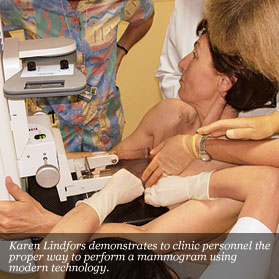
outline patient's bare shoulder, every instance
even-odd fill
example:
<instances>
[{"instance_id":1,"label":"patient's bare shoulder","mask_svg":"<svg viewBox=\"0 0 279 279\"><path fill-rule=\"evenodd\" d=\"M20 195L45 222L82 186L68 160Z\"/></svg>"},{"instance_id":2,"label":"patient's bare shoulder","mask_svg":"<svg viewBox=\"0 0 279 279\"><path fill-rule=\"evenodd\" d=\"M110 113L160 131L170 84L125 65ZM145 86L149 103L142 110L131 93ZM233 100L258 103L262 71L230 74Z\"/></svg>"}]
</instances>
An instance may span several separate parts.
<instances>
[{"instance_id":1,"label":"patient's bare shoulder","mask_svg":"<svg viewBox=\"0 0 279 279\"><path fill-rule=\"evenodd\" d=\"M152 131L154 137L154 141L155 145L165 139L178 134L185 130L196 117L196 111L193 107L182 101L178 99L169 98L162 101L154 107L153 116L154 114L153 125L149 128L153 130Z\"/></svg>"},{"instance_id":2,"label":"patient's bare shoulder","mask_svg":"<svg viewBox=\"0 0 279 279\"><path fill-rule=\"evenodd\" d=\"M120 154L123 153L127 153L127 150L135 150L148 147L152 148L164 140L175 135L180 134L182 130L185 131L185 126L189 125L195 117L196 113L195 109L190 106L184 102L178 99L167 99L160 102L154 106L146 113L133 133L117 145L114 149L116 151Z\"/></svg>"},{"instance_id":3,"label":"patient's bare shoulder","mask_svg":"<svg viewBox=\"0 0 279 279\"><path fill-rule=\"evenodd\" d=\"M180 120L184 120L188 121L192 118L196 116L196 110L191 106L183 101L179 99L171 98L169 98L164 100L157 104L154 108L154 113L156 116L158 118L166 120L169 122L174 122L176 123L182 121Z\"/></svg>"}]
</instances>

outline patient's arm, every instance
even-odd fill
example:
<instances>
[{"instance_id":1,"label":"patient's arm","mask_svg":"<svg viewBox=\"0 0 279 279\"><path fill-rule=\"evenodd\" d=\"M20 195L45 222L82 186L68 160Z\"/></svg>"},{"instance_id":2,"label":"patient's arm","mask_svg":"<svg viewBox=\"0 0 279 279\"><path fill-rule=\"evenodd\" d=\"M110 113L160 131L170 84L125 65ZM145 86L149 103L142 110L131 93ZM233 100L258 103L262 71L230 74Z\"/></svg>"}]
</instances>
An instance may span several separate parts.
<instances>
[{"instance_id":1,"label":"patient's arm","mask_svg":"<svg viewBox=\"0 0 279 279\"><path fill-rule=\"evenodd\" d=\"M215 173L211 176L209 194L212 197L226 197L245 202L240 214L239 217L251 217L258 220L265 225L272 231L275 232L277 227L279 215L279 172L277 168L256 166L244 166L240 167L230 168Z\"/></svg>"},{"instance_id":2,"label":"patient's arm","mask_svg":"<svg viewBox=\"0 0 279 279\"><path fill-rule=\"evenodd\" d=\"M204 162L198 159L194 159L190 164L180 175L183 176L187 176L199 174L201 172L207 172L213 170L219 170L231 167L235 166L237 166L233 164L220 161L217 161L213 160L209 162Z\"/></svg>"},{"instance_id":3,"label":"patient's arm","mask_svg":"<svg viewBox=\"0 0 279 279\"><path fill-rule=\"evenodd\" d=\"M231 227L236 220L241 208L242 204L241 202L235 201L228 199L219 199L214 201L202 201L192 200L188 201L142 226L137 226L121 223L120 224L114 223L105 223L98 228L97 233L176 233L222 233Z\"/></svg>"}]
</instances>

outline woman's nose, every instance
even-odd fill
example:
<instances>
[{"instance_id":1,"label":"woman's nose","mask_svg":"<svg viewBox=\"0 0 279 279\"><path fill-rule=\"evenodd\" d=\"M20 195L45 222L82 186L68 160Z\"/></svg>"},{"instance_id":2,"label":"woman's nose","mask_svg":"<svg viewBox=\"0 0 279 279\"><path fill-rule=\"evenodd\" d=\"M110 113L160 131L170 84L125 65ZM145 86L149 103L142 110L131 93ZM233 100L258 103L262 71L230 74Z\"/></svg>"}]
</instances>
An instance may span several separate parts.
<instances>
[{"instance_id":1,"label":"woman's nose","mask_svg":"<svg viewBox=\"0 0 279 279\"><path fill-rule=\"evenodd\" d=\"M180 60L179 65L180 68L185 71L187 69L189 62L190 54L187 55L183 58Z\"/></svg>"}]
</instances>

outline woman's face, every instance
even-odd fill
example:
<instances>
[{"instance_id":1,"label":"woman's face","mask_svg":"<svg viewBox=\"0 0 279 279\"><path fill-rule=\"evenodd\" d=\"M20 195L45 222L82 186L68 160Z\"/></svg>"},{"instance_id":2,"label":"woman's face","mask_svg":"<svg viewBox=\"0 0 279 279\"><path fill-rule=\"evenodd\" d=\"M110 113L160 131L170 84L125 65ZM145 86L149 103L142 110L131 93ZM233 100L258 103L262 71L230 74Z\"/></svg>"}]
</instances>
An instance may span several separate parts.
<instances>
[{"instance_id":1,"label":"woman's face","mask_svg":"<svg viewBox=\"0 0 279 279\"><path fill-rule=\"evenodd\" d=\"M181 86L179 90L179 95L180 99L192 105L205 103L206 101L211 100L218 94L218 81L220 77L215 69L214 69L207 37L204 33L194 45L194 50L179 62L179 66L183 72L180 81Z\"/></svg>"}]
</instances>

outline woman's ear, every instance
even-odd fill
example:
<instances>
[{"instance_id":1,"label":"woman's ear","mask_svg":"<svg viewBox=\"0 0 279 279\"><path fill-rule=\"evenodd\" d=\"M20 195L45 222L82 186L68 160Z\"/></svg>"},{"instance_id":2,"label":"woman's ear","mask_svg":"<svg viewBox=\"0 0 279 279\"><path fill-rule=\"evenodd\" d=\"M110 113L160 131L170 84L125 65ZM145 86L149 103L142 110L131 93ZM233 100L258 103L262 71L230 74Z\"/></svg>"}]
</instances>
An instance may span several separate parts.
<instances>
[{"instance_id":1,"label":"woman's ear","mask_svg":"<svg viewBox=\"0 0 279 279\"><path fill-rule=\"evenodd\" d=\"M218 90L222 92L226 92L230 90L235 83L237 82L237 78L233 76L232 79L230 78L226 75L221 75L219 76L218 85Z\"/></svg>"}]
</instances>

